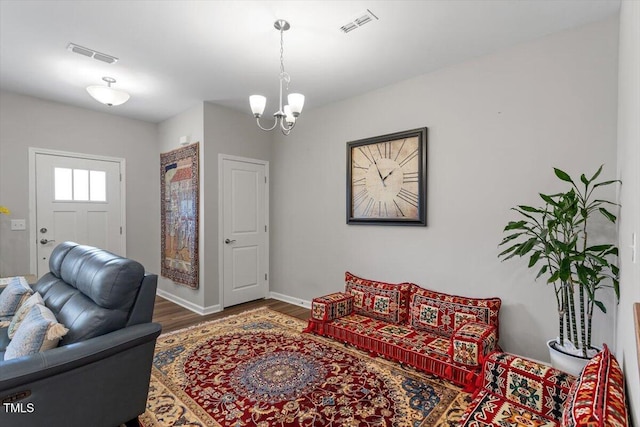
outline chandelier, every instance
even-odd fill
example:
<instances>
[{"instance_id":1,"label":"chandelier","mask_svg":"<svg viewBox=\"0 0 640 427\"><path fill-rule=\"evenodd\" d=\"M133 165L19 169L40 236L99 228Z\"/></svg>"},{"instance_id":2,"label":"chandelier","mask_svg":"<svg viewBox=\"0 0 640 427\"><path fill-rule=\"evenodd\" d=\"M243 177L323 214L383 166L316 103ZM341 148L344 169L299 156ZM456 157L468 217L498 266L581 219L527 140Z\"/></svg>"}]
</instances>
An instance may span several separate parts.
<instances>
[{"instance_id":1,"label":"chandelier","mask_svg":"<svg viewBox=\"0 0 640 427\"><path fill-rule=\"evenodd\" d=\"M289 135L295 124L296 120L299 116L303 107L305 98L304 95L297 93L291 93L287 95L288 105L283 105L283 82L287 90L291 79L289 74L285 72L284 65L283 33L290 29L290 25L286 20L275 20L274 26L280 33L280 65L279 88L279 109L273 115L276 122L269 128L263 127L260 123L260 119L265 109L267 97L260 95L251 95L249 99L252 112L259 128L265 131L270 131L279 126L284 135Z\"/></svg>"}]
</instances>

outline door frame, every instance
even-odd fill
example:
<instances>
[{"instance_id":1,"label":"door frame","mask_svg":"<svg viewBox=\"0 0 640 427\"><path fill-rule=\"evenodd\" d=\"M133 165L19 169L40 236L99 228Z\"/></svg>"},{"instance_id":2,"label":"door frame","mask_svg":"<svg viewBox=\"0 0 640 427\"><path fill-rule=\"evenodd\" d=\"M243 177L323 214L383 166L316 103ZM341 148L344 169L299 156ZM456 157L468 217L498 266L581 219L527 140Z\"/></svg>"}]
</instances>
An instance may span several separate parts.
<instances>
[{"instance_id":1,"label":"door frame","mask_svg":"<svg viewBox=\"0 0 640 427\"><path fill-rule=\"evenodd\" d=\"M225 160L237 161L262 165L265 167L265 178L269 184L269 162L264 160L243 157L218 153L218 246L219 298L219 305L222 311L224 308L224 245L223 239L224 235L224 172L223 168ZM268 294L270 291L270 255L269 251L270 245L270 234L271 230L269 222L269 185L265 186L265 223L267 227L266 240L267 280Z\"/></svg>"},{"instance_id":2,"label":"door frame","mask_svg":"<svg viewBox=\"0 0 640 427\"><path fill-rule=\"evenodd\" d=\"M30 261L29 265L30 271L34 273L37 271L37 241L36 218L37 214L36 193L36 155L39 154L77 158L92 160L116 162L120 164L120 194L122 234L120 235L122 252L121 256L126 256L126 167L126 162L124 158L121 158L55 150L32 147L28 147L29 165L29 242Z\"/></svg>"}]
</instances>

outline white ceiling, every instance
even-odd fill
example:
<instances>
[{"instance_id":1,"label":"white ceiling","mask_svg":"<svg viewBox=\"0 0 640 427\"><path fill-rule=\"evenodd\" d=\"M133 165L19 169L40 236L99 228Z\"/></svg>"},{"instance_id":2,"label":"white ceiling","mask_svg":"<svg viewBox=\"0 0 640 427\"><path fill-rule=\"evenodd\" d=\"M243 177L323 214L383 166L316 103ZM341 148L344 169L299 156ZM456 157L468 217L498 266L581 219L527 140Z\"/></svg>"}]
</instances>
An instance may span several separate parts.
<instances>
[{"instance_id":1,"label":"white ceiling","mask_svg":"<svg viewBox=\"0 0 640 427\"><path fill-rule=\"evenodd\" d=\"M277 18L288 19L292 27L285 35L285 67L292 77L290 90L306 94L305 110L357 95L399 81L557 31L603 19L618 13L621 0L513 0L339 1L46 1L0 0L0 89L158 123L204 100L244 111L250 116L248 96L256 92L269 97L266 115L276 110L279 67L279 32L272 27ZM101 84L103 75L117 78L114 87L131 93L131 99L121 107L106 107L92 100L84 88L89 85ZM69 41L120 58L116 64L111 65L67 51ZM359 16L369 8L380 19L346 34L338 30L341 26Z\"/></svg>"}]
</instances>

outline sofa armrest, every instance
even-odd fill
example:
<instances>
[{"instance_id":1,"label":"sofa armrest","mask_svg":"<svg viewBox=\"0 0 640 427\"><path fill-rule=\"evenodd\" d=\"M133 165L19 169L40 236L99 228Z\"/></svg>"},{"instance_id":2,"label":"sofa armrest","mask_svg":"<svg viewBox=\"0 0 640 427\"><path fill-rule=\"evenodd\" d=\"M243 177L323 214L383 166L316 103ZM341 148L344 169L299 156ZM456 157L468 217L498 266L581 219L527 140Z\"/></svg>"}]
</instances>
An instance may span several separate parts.
<instances>
[{"instance_id":1,"label":"sofa armrest","mask_svg":"<svg viewBox=\"0 0 640 427\"><path fill-rule=\"evenodd\" d=\"M311 309L311 318L318 321L329 321L351 314L353 310L353 301L354 297L350 294L342 292L337 292L321 297L313 299Z\"/></svg>"},{"instance_id":2,"label":"sofa armrest","mask_svg":"<svg viewBox=\"0 0 640 427\"><path fill-rule=\"evenodd\" d=\"M155 341L161 331L161 325L154 323L148 323L129 327L97 337L23 357L0 362L0 401L3 397L2 392L18 386L63 373L101 360L148 342Z\"/></svg>"},{"instance_id":3,"label":"sofa armrest","mask_svg":"<svg viewBox=\"0 0 640 427\"><path fill-rule=\"evenodd\" d=\"M306 329L302 332L314 332L321 335L324 334L324 325L325 323L350 314L353 312L353 303L354 297L350 294L342 292L338 292L312 299L311 310L311 315Z\"/></svg>"},{"instance_id":4,"label":"sofa armrest","mask_svg":"<svg viewBox=\"0 0 640 427\"><path fill-rule=\"evenodd\" d=\"M454 363L468 367L480 369L487 355L495 351L497 347L497 331L495 326L479 322L468 322L455 331L451 338L451 356Z\"/></svg>"},{"instance_id":5,"label":"sofa armrest","mask_svg":"<svg viewBox=\"0 0 640 427\"><path fill-rule=\"evenodd\" d=\"M508 353L494 352L484 362L482 375L483 389L510 402L514 403L544 417L559 420L562 415L564 403L568 396L571 386L577 379L571 375L544 364Z\"/></svg>"}]
</instances>

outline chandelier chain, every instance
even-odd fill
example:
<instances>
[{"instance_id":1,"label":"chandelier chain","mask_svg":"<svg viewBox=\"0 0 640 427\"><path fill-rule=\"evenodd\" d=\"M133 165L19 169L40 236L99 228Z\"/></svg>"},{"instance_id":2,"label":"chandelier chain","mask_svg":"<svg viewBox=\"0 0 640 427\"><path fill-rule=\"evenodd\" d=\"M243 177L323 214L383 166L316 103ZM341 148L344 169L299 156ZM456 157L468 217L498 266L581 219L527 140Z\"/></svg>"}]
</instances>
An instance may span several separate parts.
<instances>
[{"instance_id":1,"label":"chandelier chain","mask_svg":"<svg viewBox=\"0 0 640 427\"><path fill-rule=\"evenodd\" d=\"M280 74L280 78L285 81L287 90L289 89L290 77L288 73L286 73L284 66L284 39L283 35L284 31L284 28L281 28L280 31L280 69L281 73Z\"/></svg>"}]
</instances>

